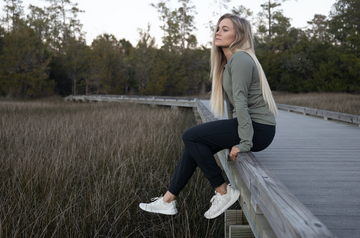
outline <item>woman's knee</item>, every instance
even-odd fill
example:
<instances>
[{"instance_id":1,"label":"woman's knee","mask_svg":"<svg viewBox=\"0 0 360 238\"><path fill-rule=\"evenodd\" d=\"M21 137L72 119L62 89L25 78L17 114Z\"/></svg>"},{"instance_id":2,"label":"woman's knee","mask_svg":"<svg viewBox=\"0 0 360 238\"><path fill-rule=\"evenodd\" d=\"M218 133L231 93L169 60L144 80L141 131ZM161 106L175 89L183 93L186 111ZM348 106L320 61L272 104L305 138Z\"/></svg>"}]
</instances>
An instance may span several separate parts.
<instances>
[{"instance_id":1,"label":"woman's knee","mask_svg":"<svg viewBox=\"0 0 360 238\"><path fill-rule=\"evenodd\" d=\"M193 141L196 136L197 132L198 125L196 125L191 127L190 127L184 131L184 133L182 135L182 139L185 144L186 144L187 141Z\"/></svg>"},{"instance_id":2,"label":"woman's knee","mask_svg":"<svg viewBox=\"0 0 360 238\"><path fill-rule=\"evenodd\" d=\"M183 132L182 137L183 142L186 143L192 136L192 132L191 127L187 129Z\"/></svg>"}]
</instances>

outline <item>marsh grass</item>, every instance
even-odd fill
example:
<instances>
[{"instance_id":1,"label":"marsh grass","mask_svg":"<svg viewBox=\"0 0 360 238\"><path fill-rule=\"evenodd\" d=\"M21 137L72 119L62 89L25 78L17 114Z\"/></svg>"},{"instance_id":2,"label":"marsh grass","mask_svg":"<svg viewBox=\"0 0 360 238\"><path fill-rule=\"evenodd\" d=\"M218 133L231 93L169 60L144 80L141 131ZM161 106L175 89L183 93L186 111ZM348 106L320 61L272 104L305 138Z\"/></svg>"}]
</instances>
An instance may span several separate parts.
<instances>
[{"instance_id":1,"label":"marsh grass","mask_svg":"<svg viewBox=\"0 0 360 238\"><path fill-rule=\"evenodd\" d=\"M192 111L173 111L167 108L150 109L147 105L116 103L94 103L88 104L66 103L56 97L49 100L25 101L12 101L1 99L0 107L0 237L219 237L223 236L223 218L208 220L203 217L204 212L208 209L213 190L199 169L177 199L179 212L176 216L166 216L147 213L138 208L139 202L148 202L153 197L161 195L166 191L183 149L181 137L184 130L195 123Z\"/></svg>"},{"instance_id":2,"label":"marsh grass","mask_svg":"<svg viewBox=\"0 0 360 238\"><path fill-rule=\"evenodd\" d=\"M335 93L297 93L299 94L291 93L273 92L274 98L276 103L292 105L307 107L338 112L352 114L356 115L360 115L360 94Z\"/></svg>"}]
</instances>

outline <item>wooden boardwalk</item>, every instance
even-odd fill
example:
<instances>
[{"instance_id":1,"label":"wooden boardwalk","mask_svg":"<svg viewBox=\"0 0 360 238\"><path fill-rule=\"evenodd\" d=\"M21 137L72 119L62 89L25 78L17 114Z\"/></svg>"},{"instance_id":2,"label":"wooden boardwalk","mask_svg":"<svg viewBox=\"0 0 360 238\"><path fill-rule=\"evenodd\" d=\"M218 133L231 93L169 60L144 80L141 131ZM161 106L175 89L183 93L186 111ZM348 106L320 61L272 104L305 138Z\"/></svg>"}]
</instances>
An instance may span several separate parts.
<instances>
[{"instance_id":1,"label":"wooden boardwalk","mask_svg":"<svg viewBox=\"0 0 360 238\"><path fill-rule=\"evenodd\" d=\"M277 119L277 129L275 138L271 146L262 152L252 153L239 153L236 162L227 159L227 149L218 153L219 158L231 183L235 184L241 192L240 203L255 237L276 237L280 238L297 237L360 237L360 137L359 116L342 114L306 108L294 107L294 111L316 115L321 117L306 116L302 114L280 110ZM170 106L175 109L179 107L192 107L195 113L201 117L202 122L216 120L208 109L210 101L191 98L128 96L69 96L64 100L82 102L99 101L128 102ZM320 117L339 119L354 123L348 124L325 120ZM277 105L288 110L289 105Z\"/></svg>"},{"instance_id":2,"label":"wooden boardwalk","mask_svg":"<svg viewBox=\"0 0 360 238\"><path fill-rule=\"evenodd\" d=\"M360 237L360 128L355 126L303 115L280 110L277 119L277 129L275 138L270 147L263 151L254 154L305 206L337 237Z\"/></svg>"},{"instance_id":3,"label":"wooden boardwalk","mask_svg":"<svg viewBox=\"0 0 360 238\"><path fill-rule=\"evenodd\" d=\"M348 238L360 237L360 130L358 126L322 119L318 117L308 116L296 113L279 110L276 133L273 143L265 151L253 153L266 167L272 173L331 231L334 236ZM209 101L202 101L209 109Z\"/></svg>"}]
</instances>

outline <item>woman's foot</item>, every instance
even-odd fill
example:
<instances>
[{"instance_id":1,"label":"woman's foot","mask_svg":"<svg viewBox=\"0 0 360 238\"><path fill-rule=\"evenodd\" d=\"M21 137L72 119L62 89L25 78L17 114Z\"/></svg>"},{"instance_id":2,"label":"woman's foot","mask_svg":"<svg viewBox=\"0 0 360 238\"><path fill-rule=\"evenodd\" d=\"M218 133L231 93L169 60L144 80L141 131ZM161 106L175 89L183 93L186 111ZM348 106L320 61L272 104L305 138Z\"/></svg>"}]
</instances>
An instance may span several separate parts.
<instances>
[{"instance_id":1,"label":"woman's foot","mask_svg":"<svg viewBox=\"0 0 360 238\"><path fill-rule=\"evenodd\" d=\"M204 215L207 219L212 219L217 217L220 215L225 211L233 204L237 201L240 195L240 191L233 188L232 188L230 184L228 184L226 190L227 190L226 194L222 195L219 192L215 191L215 195L212 197L211 201L212 205L210 208Z\"/></svg>"},{"instance_id":2,"label":"woman's foot","mask_svg":"<svg viewBox=\"0 0 360 238\"><path fill-rule=\"evenodd\" d=\"M174 215L178 212L176 206L176 201L174 200L169 203L165 202L163 199L163 197L157 197L150 199L154 202L148 203L140 203L139 206L142 210L154 213L157 213L167 215Z\"/></svg>"}]
</instances>

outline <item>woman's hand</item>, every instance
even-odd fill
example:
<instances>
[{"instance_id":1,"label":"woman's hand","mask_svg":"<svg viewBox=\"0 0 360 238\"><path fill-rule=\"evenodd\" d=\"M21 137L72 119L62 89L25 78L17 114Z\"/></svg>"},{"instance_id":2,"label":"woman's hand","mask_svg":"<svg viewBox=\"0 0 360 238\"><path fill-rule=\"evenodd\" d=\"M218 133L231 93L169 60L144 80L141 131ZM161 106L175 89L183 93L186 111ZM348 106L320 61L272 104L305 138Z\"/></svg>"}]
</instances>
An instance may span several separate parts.
<instances>
[{"instance_id":1,"label":"woman's hand","mask_svg":"<svg viewBox=\"0 0 360 238\"><path fill-rule=\"evenodd\" d=\"M235 163L236 159L237 153L241 152L239 151L241 150L236 147L232 147L230 154L230 156Z\"/></svg>"}]
</instances>

